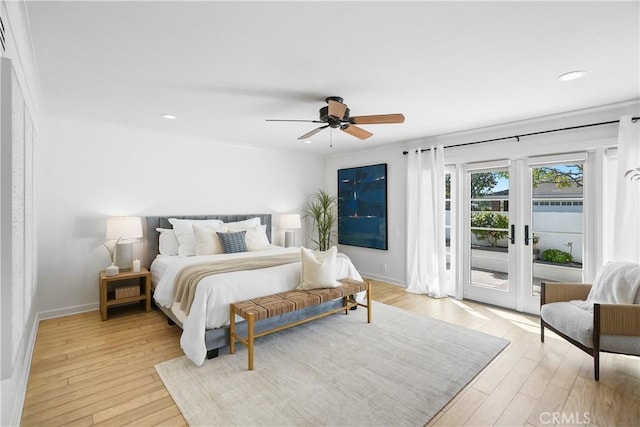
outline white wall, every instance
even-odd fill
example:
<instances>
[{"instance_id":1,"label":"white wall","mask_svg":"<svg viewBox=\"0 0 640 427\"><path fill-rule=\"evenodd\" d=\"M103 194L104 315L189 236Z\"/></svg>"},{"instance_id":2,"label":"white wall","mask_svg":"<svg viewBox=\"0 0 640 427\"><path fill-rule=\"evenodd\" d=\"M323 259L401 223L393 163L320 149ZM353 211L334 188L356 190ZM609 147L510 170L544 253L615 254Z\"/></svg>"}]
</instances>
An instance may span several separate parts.
<instances>
[{"instance_id":1,"label":"white wall","mask_svg":"<svg viewBox=\"0 0 640 427\"><path fill-rule=\"evenodd\" d=\"M638 100L509 124L393 144L369 151L349 153L327 156L325 163L325 188L337 195L337 169L383 163L388 163L388 214L389 250L385 251L341 245L340 250L349 255L356 266L363 275L405 285L406 221L405 207L406 175L406 159L402 152L441 143L445 145L459 144L526 133L619 119L626 114L638 115L640 111ZM503 159L519 159L547 154L585 151L594 152L600 147L616 146L617 140L617 125L609 125L521 138L518 143L515 139L499 142L445 149L445 163L459 168L466 163ZM597 233L599 243L604 239L602 227L595 229L596 218L588 218L587 233ZM603 171L594 171L600 182L595 192L602 192ZM587 266L587 277L593 277L597 265ZM458 241L463 237L458 232Z\"/></svg>"},{"instance_id":2,"label":"white wall","mask_svg":"<svg viewBox=\"0 0 640 427\"><path fill-rule=\"evenodd\" d=\"M309 193L323 185L322 156L253 147L242 147L199 138L127 128L101 123L62 118L47 118L44 124L46 137L38 154L41 167L37 172L39 221L39 276L41 280L38 300L41 317L50 317L78 311L96 309L98 304L98 275L109 263L108 254L101 244L104 240L106 221L109 216L130 215L134 216L196 214L274 213L274 243L282 243L282 233L278 228L278 213L300 212Z\"/></svg>"}]
</instances>

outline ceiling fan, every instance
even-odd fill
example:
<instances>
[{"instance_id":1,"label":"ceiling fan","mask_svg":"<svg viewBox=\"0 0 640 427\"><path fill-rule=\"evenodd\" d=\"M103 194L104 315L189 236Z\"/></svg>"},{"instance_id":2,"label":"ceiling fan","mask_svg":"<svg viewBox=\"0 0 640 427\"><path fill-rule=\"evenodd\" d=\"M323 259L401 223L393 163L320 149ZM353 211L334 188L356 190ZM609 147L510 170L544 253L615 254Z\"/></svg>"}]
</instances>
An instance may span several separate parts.
<instances>
[{"instance_id":1,"label":"ceiling fan","mask_svg":"<svg viewBox=\"0 0 640 427\"><path fill-rule=\"evenodd\" d=\"M323 125L318 127L296 139L301 140L307 139L324 129L328 128L339 129L362 140L366 139L374 135L363 128L355 125L366 124L380 124L403 123L405 118L403 114L388 114L357 116L350 116L350 111L347 105L343 103L343 98L336 96L332 96L325 99L328 105L319 109L319 120L297 120L275 119L267 119L266 121L308 122L313 123L322 123Z\"/></svg>"}]
</instances>

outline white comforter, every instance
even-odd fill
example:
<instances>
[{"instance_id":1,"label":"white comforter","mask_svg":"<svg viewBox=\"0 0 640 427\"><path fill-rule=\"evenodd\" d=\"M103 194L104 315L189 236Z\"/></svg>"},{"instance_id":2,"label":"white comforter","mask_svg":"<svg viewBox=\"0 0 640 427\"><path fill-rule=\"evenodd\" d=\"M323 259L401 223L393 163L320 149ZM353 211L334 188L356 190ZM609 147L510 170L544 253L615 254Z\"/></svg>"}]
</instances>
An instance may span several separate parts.
<instances>
[{"instance_id":1,"label":"white comforter","mask_svg":"<svg viewBox=\"0 0 640 427\"><path fill-rule=\"evenodd\" d=\"M185 318L183 313L176 313L178 317L183 319L183 333L181 337L181 346L186 356L198 366L202 365L206 358L205 329L218 328L229 324L229 304L235 302L295 289L300 282L301 266L299 262L261 269L223 273L208 276L199 283L189 315ZM176 275L185 266L206 262L258 257L290 252L299 252L301 248L284 248L274 246L264 251L190 257L166 256L157 258L151 265L152 278L155 284L154 300L159 304L176 312L173 306L173 288ZM362 280L360 275L346 255L338 254L338 273L336 279L347 278Z\"/></svg>"}]
</instances>

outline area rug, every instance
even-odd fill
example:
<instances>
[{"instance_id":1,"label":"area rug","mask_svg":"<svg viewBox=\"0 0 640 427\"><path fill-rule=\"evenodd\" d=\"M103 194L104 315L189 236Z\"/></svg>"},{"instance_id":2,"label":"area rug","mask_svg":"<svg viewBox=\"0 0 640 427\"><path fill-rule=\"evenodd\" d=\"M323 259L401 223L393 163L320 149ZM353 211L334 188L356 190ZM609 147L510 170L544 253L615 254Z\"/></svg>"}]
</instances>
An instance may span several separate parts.
<instances>
[{"instance_id":1,"label":"area rug","mask_svg":"<svg viewBox=\"0 0 640 427\"><path fill-rule=\"evenodd\" d=\"M256 339L254 371L247 371L247 349L239 344L234 355L230 355L227 348L221 349L219 357L207 361L199 368L183 357L158 364L155 368L187 422L193 426L226 425L268 425L277 426L292 425L353 426L358 425L423 426L435 415L499 353L509 344L506 340L376 302L372 307L373 323L366 324L366 309L359 308L348 315L337 314L264 337Z\"/></svg>"}]
</instances>

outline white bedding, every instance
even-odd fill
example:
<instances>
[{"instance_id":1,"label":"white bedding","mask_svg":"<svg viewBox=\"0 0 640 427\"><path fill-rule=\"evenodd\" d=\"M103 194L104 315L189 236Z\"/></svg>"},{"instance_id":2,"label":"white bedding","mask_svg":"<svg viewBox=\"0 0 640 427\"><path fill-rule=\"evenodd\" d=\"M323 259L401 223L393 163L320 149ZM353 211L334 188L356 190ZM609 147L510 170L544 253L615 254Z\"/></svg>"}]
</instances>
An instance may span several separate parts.
<instances>
[{"instance_id":1,"label":"white bedding","mask_svg":"<svg viewBox=\"0 0 640 427\"><path fill-rule=\"evenodd\" d=\"M172 310L183 324L183 333L181 339L181 346L186 356L198 366L202 365L206 359L205 330L229 325L229 303L296 289L300 281L301 266L299 262L261 269L216 274L206 277L198 285L192 306L188 316L173 307L173 286L176 275L185 266L206 262L269 256L275 254L299 252L301 248L285 248L272 246L262 251L187 257L171 256L158 257L151 265L152 280L155 286L154 299L157 303ZM336 279L347 278L362 280L362 278L346 255L338 254L337 262L338 266Z\"/></svg>"}]
</instances>

